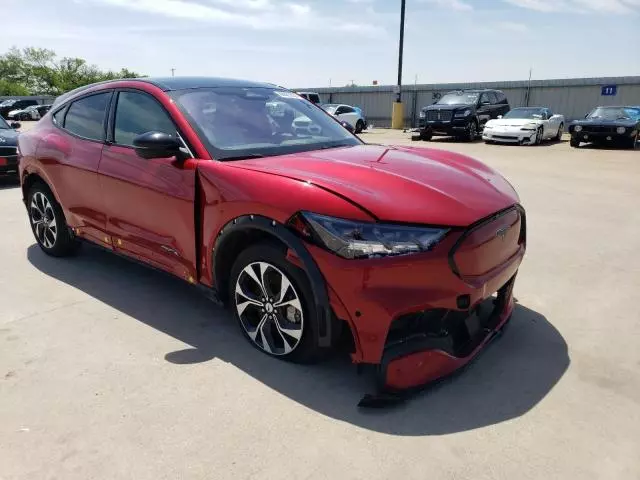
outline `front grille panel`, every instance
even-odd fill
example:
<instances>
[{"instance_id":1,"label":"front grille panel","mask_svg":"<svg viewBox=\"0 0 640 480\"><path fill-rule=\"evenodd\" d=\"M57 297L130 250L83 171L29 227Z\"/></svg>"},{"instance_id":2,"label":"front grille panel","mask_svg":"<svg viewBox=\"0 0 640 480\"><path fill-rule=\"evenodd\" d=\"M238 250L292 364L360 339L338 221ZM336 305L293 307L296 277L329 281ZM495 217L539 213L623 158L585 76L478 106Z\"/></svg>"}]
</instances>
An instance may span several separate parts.
<instances>
[{"instance_id":1,"label":"front grille panel","mask_svg":"<svg viewBox=\"0 0 640 480\"><path fill-rule=\"evenodd\" d=\"M452 118L453 112L450 110L426 110L426 117L428 121L450 121Z\"/></svg>"},{"instance_id":2,"label":"front grille panel","mask_svg":"<svg viewBox=\"0 0 640 480\"><path fill-rule=\"evenodd\" d=\"M616 131L617 127L613 126L599 126L593 125L591 126L584 126L582 132L587 133L616 133Z\"/></svg>"}]
</instances>

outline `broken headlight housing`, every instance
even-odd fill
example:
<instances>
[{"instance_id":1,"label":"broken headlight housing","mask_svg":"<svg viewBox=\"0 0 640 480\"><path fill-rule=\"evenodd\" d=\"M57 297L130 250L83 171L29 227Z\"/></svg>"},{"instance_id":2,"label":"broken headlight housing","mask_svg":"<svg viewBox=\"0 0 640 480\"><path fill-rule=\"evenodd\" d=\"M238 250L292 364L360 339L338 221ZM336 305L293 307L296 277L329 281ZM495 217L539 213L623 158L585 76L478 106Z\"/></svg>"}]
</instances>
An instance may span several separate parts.
<instances>
[{"instance_id":1,"label":"broken headlight housing","mask_svg":"<svg viewBox=\"0 0 640 480\"><path fill-rule=\"evenodd\" d=\"M326 216L309 212L300 212L292 218L289 224L307 239L327 249L344 258L350 259L371 258L412 254L428 251L443 239L449 229L430 227L421 227L356 221Z\"/></svg>"}]
</instances>

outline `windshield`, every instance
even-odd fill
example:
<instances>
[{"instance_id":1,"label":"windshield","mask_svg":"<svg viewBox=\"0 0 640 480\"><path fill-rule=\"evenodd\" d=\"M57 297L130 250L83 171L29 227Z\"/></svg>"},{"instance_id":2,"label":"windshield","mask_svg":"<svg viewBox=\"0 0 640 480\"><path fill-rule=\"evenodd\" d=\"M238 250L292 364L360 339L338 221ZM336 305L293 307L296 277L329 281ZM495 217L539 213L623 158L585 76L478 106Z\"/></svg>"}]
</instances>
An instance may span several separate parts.
<instances>
[{"instance_id":1,"label":"windshield","mask_svg":"<svg viewBox=\"0 0 640 480\"><path fill-rule=\"evenodd\" d=\"M11 106L15 103L16 103L16 100L8 99L10 100L5 100L0 103L0 107Z\"/></svg>"},{"instance_id":2,"label":"windshield","mask_svg":"<svg viewBox=\"0 0 640 480\"><path fill-rule=\"evenodd\" d=\"M326 104L321 107L330 114L334 114L338 107L338 105L334 104Z\"/></svg>"},{"instance_id":3,"label":"windshield","mask_svg":"<svg viewBox=\"0 0 640 480\"><path fill-rule=\"evenodd\" d=\"M503 118L508 119L544 119L544 111L539 108L516 108L506 113Z\"/></svg>"},{"instance_id":4,"label":"windshield","mask_svg":"<svg viewBox=\"0 0 640 480\"><path fill-rule=\"evenodd\" d=\"M0 115L0 129L9 129L11 128L4 119Z\"/></svg>"},{"instance_id":5,"label":"windshield","mask_svg":"<svg viewBox=\"0 0 640 480\"><path fill-rule=\"evenodd\" d=\"M285 90L265 88L220 87L175 91L171 95L196 129L213 158L217 160L239 160L245 158L279 155L329 148L363 144L354 136L320 108L302 99L298 95Z\"/></svg>"},{"instance_id":6,"label":"windshield","mask_svg":"<svg viewBox=\"0 0 640 480\"><path fill-rule=\"evenodd\" d=\"M586 117L592 119L619 120L631 120L640 118L640 109L635 108L615 107L597 107Z\"/></svg>"},{"instance_id":7,"label":"windshield","mask_svg":"<svg viewBox=\"0 0 640 480\"><path fill-rule=\"evenodd\" d=\"M445 95L438 100L437 104L444 105L467 105L476 103L478 99L478 93L453 92Z\"/></svg>"}]
</instances>

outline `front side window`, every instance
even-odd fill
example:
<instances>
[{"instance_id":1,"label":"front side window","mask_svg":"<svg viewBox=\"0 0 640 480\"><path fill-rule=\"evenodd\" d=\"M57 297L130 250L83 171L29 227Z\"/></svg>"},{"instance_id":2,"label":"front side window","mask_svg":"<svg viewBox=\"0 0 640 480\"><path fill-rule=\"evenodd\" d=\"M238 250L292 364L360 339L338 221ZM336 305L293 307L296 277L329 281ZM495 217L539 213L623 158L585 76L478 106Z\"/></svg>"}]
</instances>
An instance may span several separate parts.
<instances>
[{"instance_id":1,"label":"front side window","mask_svg":"<svg viewBox=\"0 0 640 480\"><path fill-rule=\"evenodd\" d=\"M166 133L175 136L176 134L176 128L170 117L158 102L147 94L134 92L125 91L119 93L116 108L114 130L114 140L116 144L127 146L133 146L133 139L140 134L153 131Z\"/></svg>"},{"instance_id":2,"label":"front side window","mask_svg":"<svg viewBox=\"0 0 640 480\"><path fill-rule=\"evenodd\" d=\"M487 103L491 103L490 99L487 93L485 92L486 93L482 93L479 100L479 104Z\"/></svg>"},{"instance_id":3,"label":"front side window","mask_svg":"<svg viewBox=\"0 0 640 480\"><path fill-rule=\"evenodd\" d=\"M235 160L244 158L279 155L344 146L361 145L361 141L349 132L319 107L304 100L294 93L276 88L261 87L257 88L229 87L219 87L177 91L169 93L199 134L213 158L219 160Z\"/></svg>"},{"instance_id":4,"label":"front side window","mask_svg":"<svg viewBox=\"0 0 640 480\"><path fill-rule=\"evenodd\" d=\"M111 96L111 92L106 92L82 98L71 103L65 118L64 128L74 134L87 139L104 141L104 122L108 104Z\"/></svg>"}]
</instances>

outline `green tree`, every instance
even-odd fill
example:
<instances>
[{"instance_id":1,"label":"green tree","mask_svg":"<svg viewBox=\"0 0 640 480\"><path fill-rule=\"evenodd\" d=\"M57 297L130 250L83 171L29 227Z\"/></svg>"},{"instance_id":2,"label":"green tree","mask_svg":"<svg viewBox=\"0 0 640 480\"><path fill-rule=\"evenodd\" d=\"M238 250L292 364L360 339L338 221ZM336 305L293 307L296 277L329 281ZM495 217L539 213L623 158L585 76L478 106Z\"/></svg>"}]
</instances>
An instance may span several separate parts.
<instances>
[{"instance_id":1,"label":"green tree","mask_svg":"<svg viewBox=\"0 0 640 480\"><path fill-rule=\"evenodd\" d=\"M21 84L13 83L9 81L4 79L0 79L0 96L25 96L30 95L29 90Z\"/></svg>"},{"instance_id":2,"label":"green tree","mask_svg":"<svg viewBox=\"0 0 640 480\"><path fill-rule=\"evenodd\" d=\"M121 78L133 78L142 76L137 73L124 68L117 72L100 70L97 66L88 64L84 59L65 57L58 60L56 54L51 50L39 48L27 48L20 50L14 47L0 57L0 78L3 82L0 86L1 91L13 91L36 95L40 94L59 95L70 90L95 82ZM9 93L6 95L18 95L18 93Z\"/></svg>"}]
</instances>

